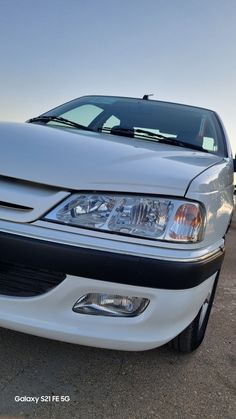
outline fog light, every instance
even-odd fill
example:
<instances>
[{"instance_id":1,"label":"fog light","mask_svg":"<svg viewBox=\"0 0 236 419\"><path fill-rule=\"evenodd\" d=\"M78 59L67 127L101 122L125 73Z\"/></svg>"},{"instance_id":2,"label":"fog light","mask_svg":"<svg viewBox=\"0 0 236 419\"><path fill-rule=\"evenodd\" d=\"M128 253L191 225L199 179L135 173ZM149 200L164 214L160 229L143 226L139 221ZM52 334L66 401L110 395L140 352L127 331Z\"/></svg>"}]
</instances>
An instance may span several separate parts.
<instances>
[{"instance_id":1,"label":"fog light","mask_svg":"<svg viewBox=\"0 0 236 419\"><path fill-rule=\"evenodd\" d=\"M90 293L83 296L78 300L73 307L73 311L77 312L75 313L87 314L120 317L132 317L140 315L144 311L148 305L150 301L149 299L137 297L116 295L110 294Z\"/></svg>"}]
</instances>

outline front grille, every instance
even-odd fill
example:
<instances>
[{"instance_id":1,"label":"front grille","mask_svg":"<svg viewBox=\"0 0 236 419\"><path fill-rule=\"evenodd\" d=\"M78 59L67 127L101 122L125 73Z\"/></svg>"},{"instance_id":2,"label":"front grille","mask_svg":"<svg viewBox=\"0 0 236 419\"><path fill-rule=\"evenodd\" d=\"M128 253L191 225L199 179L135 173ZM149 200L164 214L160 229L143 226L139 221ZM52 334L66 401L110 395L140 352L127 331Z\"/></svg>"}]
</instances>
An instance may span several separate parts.
<instances>
[{"instance_id":1,"label":"front grille","mask_svg":"<svg viewBox=\"0 0 236 419\"><path fill-rule=\"evenodd\" d=\"M57 188L27 181L7 177L0 175L0 219L3 220L22 223L29 223L41 218L41 216L63 199L68 196L68 192L61 191Z\"/></svg>"},{"instance_id":2,"label":"front grille","mask_svg":"<svg viewBox=\"0 0 236 419\"><path fill-rule=\"evenodd\" d=\"M26 266L4 262L0 260L0 294L5 295L11 296L26 297L36 296L47 292L55 287L61 283L67 276L63 273L59 273L45 270L41 269L36 269Z\"/></svg>"}]
</instances>

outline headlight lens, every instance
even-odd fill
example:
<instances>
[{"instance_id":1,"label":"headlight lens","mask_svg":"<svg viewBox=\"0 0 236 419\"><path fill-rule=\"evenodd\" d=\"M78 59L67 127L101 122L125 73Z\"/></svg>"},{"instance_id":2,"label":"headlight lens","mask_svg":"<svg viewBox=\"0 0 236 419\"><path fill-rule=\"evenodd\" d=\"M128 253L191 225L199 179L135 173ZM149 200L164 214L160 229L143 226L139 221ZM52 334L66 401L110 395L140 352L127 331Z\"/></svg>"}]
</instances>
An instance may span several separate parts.
<instances>
[{"instance_id":1,"label":"headlight lens","mask_svg":"<svg viewBox=\"0 0 236 419\"><path fill-rule=\"evenodd\" d=\"M204 224L204 209L197 203L174 199L149 196L102 194L83 193L71 196L48 214L45 218L47 220L84 228L100 230L153 239L183 242L196 242L202 239Z\"/></svg>"}]
</instances>

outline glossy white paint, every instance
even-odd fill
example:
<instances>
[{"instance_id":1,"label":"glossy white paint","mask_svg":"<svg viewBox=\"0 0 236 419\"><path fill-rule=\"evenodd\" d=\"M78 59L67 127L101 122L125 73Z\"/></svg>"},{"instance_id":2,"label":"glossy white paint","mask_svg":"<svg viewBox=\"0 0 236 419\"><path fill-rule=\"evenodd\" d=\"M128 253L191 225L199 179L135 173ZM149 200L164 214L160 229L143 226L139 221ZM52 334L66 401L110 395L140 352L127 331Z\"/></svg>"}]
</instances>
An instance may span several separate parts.
<instances>
[{"instance_id":1,"label":"glossy white paint","mask_svg":"<svg viewBox=\"0 0 236 419\"><path fill-rule=\"evenodd\" d=\"M78 277L69 276L61 284L51 291L39 297L23 298L16 298L0 296L0 326L48 338L79 344L119 350L146 350L160 346L171 340L191 322L198 312L213 284L214 278L213 276L197 287L185 290L165 290L131 286L86 279ZM85 315L73 312L72 307L78 298L89 292L96 292L145 297L150 299L150 304L140 316L132 318L120 318Z\"/></svg>"},{"instance_id":2,"label":"glossy white paint","mask_svg":"<svg viewBox=\"0 0 236 419\"><path fill-rule=\"evenodd\" d=\"M226 231L232 216L234 204L233 201L233 192L234 188L233 183L232 159L225 159L204 172L192 181L186 195L187 198L199 201L205 205L206 211L206 228L203 242L207 246L215 242L220 238L224 237Z\"/></svg>"},{"instance_id":3,"label":"glossy white paint","mask_svg":"<svg viewBox=\"0 0 236 419\"><path fill-rule=\"evenodd\" d=\"M70 129L71 131L32 124L8 123L0 123L1 152L0 157L0 175L12 177L46 185L55 186L63 190L96 190L147 193L180 196L184 195L190 180L198 175L207 168L222 160L221 157L191 150L137 139L125 138L121 139L113 136Z\"/></svg>"},{"instance_id":4,"label":"glossy white paint","mask_svg":"<svg viewBox=\"0 0 236 419\"><path fill-rule=\"evenodd\" d=\"M0 127L0 201L26 206L33 210L19 210L0 205L0 233L4 232L32 238L86 248L166 260L191 261L202 259L217 251L224 246L224 236L229 223L233 208L233 181L232 158L224 158L210 154L147 141L68 129L58 129L38 125L2 123ZM159 346L170 340L179 333L193 320L211 289L215 275L197 287L185 290L168 290L129 286L70 276L56 288L39 297L23 298L0 296L0 325L8 328L51 338L82 344L107 348L130 350L143 350ZM184 244L161 242L94 231L46 222L40 218L72 191L92 190L177 196L201 202L206 207L206 226L204 238L201 242ZM71 309L78 298L88 292L124 293L150 298L151 303L140 317L127 319L90 316L76 314Z\"/></svg>"},{"instance_id":5,"label":"glossy white paint","mask_svg":"<svg viewBox=\"0 0 236 419\"><path fill-rule=\"evenodd\" d=\"M36 220L39 218L52 207L61 201L70 194L67 192L59 191L54 188L47 187L27 182L26 183L10 179L2 178L0 177L0 201L6 205L0 205L0 219L4 220L13 221L24 223L28 223ZM15 207L17 205L22 209Z\"/></svg>"}]
</instances>

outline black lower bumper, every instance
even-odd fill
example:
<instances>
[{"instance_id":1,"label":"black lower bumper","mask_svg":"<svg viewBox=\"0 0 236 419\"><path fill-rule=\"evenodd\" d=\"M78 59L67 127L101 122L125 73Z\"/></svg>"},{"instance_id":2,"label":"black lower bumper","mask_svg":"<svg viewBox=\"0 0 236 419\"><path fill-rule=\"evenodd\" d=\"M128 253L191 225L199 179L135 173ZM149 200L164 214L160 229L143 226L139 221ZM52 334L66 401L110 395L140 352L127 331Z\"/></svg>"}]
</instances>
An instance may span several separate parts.
<instances>
[{"instance_id":1,"label":"black lower bumper","mask_svg":"<svg viewBox=\"0 0 236 419\"><path fill-rule=\"evenodd\" d=\"M1 277L1 261L19 264L35 269L42 269L63 274L68 274L105 281L147 287L167 289L185 289L195 287L219 270L223 262L224 252L221 250L215 254L201 260L187 262L171 261L114 253L83 248L35 239L20 236L12 234L0 233L0 279Z\"/></svg>"}]
</instances>

